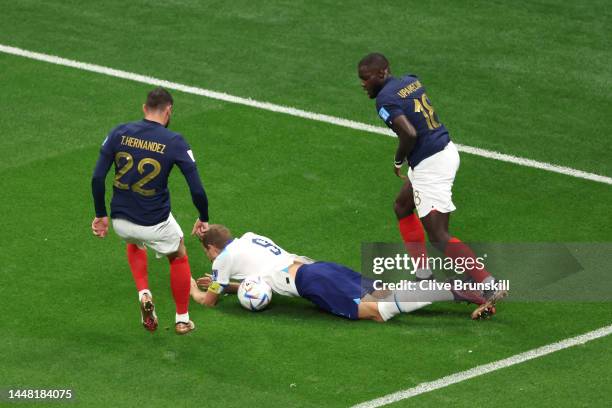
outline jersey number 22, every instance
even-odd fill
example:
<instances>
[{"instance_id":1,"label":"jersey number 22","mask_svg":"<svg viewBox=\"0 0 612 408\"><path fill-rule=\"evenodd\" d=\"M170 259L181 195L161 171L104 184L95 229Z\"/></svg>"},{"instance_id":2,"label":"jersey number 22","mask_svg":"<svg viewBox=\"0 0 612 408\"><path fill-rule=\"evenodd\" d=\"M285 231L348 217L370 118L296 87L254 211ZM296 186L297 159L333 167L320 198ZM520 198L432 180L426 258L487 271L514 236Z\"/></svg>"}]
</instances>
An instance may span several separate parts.
<instances>
[{"instance_id":1,"label":"jersey number 22","mask_svg":"<svg viewBox=\"0 0 612 408\"><path fill-rule=\"evenodd\" d=\"M155 189L145 189L142 187L156 177L161 172L161 165L157 160L150 158L144 158L139 161L137 168L140 175L144 174L146 165L152 166L152 171L145 175L138 181L130 186L125 183L123 183L119 180L134 166L134 161L132 155L126 152L118 152L115 156L115 161L118 170L114 179L114 187L124 190L130 189L135 192L144 196L151 196L155 194Z\"/></svg>"}]
</instances>

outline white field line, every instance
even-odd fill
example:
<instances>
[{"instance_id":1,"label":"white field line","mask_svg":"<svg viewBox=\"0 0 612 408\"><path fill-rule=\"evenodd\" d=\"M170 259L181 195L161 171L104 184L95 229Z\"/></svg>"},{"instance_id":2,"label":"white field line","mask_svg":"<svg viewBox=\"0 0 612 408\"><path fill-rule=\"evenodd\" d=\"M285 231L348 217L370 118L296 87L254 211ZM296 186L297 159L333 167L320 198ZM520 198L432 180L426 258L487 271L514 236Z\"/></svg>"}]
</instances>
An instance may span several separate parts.
<instances>
[{"instance_id":1,"label":"white field line","mask_svg":"<svg viewBox=\"0 0 612 408\"><path fill-rule=\"evenodd\" d=\"M302 110L291 107L264 102L173 82L93 64L86 63L0 44L0 52L36 60L78 69L156 86L161 86L166 88L228 102L249 106L256 108L303 118L363 131L395 137L394 133L388 129L342 118ZM464 145L457 144L458 149L463 152L487 158L511 163L523 166L530 167L574 177L612 185L612 178L571 168L524 158Z\"/></svg>"},{"instance_id":2,"label":"white field line","mask_svg":"<svg viewBox=\"0 0 612 408\"><path fill-rule=\"evenodd\" d=\"M565 349L592 341L612 334L612 324L584 334L511 356L511 357L475 367L471 369L446 376L434 381L422 383L412 388L386 395L382 397L361 403L353 406L352 408L376 408L402 400L408 399L416 396L436 390L495 371L528 361L540 357Z\"/></svg>"}]
</instances>

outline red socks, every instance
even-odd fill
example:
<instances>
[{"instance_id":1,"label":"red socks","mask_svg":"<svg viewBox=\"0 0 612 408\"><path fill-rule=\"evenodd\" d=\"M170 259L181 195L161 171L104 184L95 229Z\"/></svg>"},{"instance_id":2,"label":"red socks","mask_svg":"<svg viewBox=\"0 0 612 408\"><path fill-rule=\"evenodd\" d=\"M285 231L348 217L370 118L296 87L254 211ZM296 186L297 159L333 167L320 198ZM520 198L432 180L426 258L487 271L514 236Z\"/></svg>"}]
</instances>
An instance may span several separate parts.
<instances>
[{"instance_id":1,"label":"red socks","mask_svg":"<svg viewBox=\"0 0 612 408\"><path fill-rule=\"evenodd\" d=\"M455 259L458 258L469 258L476 259L476 257L472 250L465 244L457 238L453 237L448 241L445 251L445 256ZM478 268L475 264L473 268L466 268L466 272L471 277L477 282L483 282L487 277L491 276L485 268Z\"/></svg>"},{"instance_id":2,"label":"red socks","mask_svg":"<svg viewBox=\"0 0 612 408\"><path fill-rule=\"evenodd\" d=\"M399 220L399 230L408 252L412 258L423 258L423 268L426 268L427 251L425 244L425 233L421 222L415 213L410 215Z\"/></svg>"},{"instance_id":3,"label":"red socks","mask_svg":"<svg viewBox=\"0 0 612 408\"><path fill-rule=\"evenodd\" d=\"M188 308L190 293L191 276L190 267L187 256L180 258L176 258L170 262L170 274L172 294L176 305L176 314L184 314L188 312Z\"/></svg>"},{"instance_id":4,"label":"red socks","mask_svg":"<svg viewBox=\"0 0 612 408\"><path fill-rule=\"evenodd\" d=\"M147 257L147 253L146 249L141 249L135 244L127 244L127 256L130 267L137 289L139 292L148 288Z\"/></svg>"},{"instance_id":5,"label":"red socks","mask_svg":"<svg viewBox=\"0 0 612 408\"><path fill-rule=\"evenodd\" d=\"M425 244L425 233L422 225L417 215L414 213L399 220L399 229L408 252L412 258L423 258L425 267L427 258L427 252ZM445 256L455 259L458 258L471 258L476 259L475 255L469 247L457 238L453 237L447 243L445 251ZM476 265L471 268L466 268L466 273L477 282L481 282L491 275L484 267L480 268Z\"/></svg>"},{"instance_id":6,"label":"red socks","mask_svg":"<svg viewBox=\"0 0 612 408\"><path fill-rule=\"evenodd\" d=\"M188 257L185 256L181 258L176 258L170 262L170 276L172 293L175 301L177 314L184 314L188 312L188 308L190 292L191 275ZM146 249L140 249L136 244L127 244L127 256L130 267L137 289L139 292L148 288L147 257Z\"/></svg>"}]
</instances>

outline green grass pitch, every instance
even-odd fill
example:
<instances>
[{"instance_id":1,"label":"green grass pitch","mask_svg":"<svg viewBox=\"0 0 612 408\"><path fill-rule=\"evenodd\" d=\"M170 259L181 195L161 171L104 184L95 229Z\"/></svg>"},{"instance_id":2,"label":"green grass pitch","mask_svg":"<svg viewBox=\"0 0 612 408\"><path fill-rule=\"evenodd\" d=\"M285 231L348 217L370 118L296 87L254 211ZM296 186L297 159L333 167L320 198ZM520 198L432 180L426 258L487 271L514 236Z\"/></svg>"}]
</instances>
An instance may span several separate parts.
<instances>
[{"instance_id":1,"label":"green grass pitch","mask_svg":"<svg viewBox=\"0 0 612 408\"><path fill-rule=\"evenodd\" d=\"M466 305L439 304L383 324L347 321L320 312L304 300L275 297L269 310L255 315L242 310L235 298L225 297L217 309L190 308L198 330L185 337L175 336L167 262L150 260L150 280L160 319L160 330L152 336L141 328L134 289L121 241L112 234L104 241L92 238L89 225L93 214L89 181L101 141L114 124L137 119L149 86L0 53L0 112L2 185L0 250L0 387L73 388L77 398L67 406L89 406L345 407L611 324L611 303L503 303L494 319L484 322L470 322ZM605 2L352 2L348 5L330 1L218 2L173 1L95 2L1 2L0 43L374 124L381 125L356 76L356 62L373 49L387 53L395 73L414 72L421 77L436 108L455 141L611 176L611 13ZM211 221L224 223L238 234L251 230L271 237L288 250L360 268L360 242L399 240L391 203L401 184L389 167L397 140L173 91L176 106L172 128L184 134L193 147L210 200ZM612 235L610 186L463 154L453 194L458 210L452 217L452 231L468 242L610 242ZM608 337L395 404L399 407L480 406L605 406L612 398L609 381L612 358L612 338ZM186 232L196 215L180 172L174 171L171 182L173 213ZM193 238L186 241L194 276L209 271L211 266Z\"/></svg>"}]
</instances>

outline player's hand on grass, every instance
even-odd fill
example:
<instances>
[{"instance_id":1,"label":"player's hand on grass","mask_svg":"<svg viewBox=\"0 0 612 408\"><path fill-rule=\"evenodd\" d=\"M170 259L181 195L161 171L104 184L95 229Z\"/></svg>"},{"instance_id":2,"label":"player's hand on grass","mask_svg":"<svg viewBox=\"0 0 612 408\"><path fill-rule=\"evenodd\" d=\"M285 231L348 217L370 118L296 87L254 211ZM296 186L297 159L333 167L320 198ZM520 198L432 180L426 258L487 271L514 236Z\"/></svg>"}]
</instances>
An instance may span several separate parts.
<instances>
[{"instance_id":1,"label":"player's hand on grass","mask_svg":"<svg viewBox=\"0 0 612 408\"><path fill-rule=\"evenodd\" d=\"M209 228L209 226L208 222L204 222L198 219L197 219L192 230L192 235L196 235L197 237L201 239Z\"/></svg>"},{"instance_id":2,"label":"player's hand on grass","mask_svg":"<svg viewBox=\"0 0 612 408\"><path fill-rule=\"evenodd\" d=\"M212 276L209 274L205 274L204 276L197 279L196 282L197 286L204 290L207 290L209 286L212 282Z\"/></svg>"},{"instance_id":3,"label":"player's hand on grass","mask_svg":"<svg viewBox=\"0 0 612 408\"><path fill-rule=\"evenodd\" d=\"M95 217L93 220L91 225L93 234L99 238L103 238L107 235L108 231L108 217L100 217L102 218Z\"/></svg>"},{"instance_id":4,"label":"player's hand on grass","mask_svg":"<svg viewBox=\"0 0 612 408\"><path fill-rule=\"evenodd\" d=\"M397 168L399 167L394 166L394 174L398 177L403 180L407 179L407 177L406 175L401 173L402 169L401 167Z\"/></svg>"}]
</instances>

